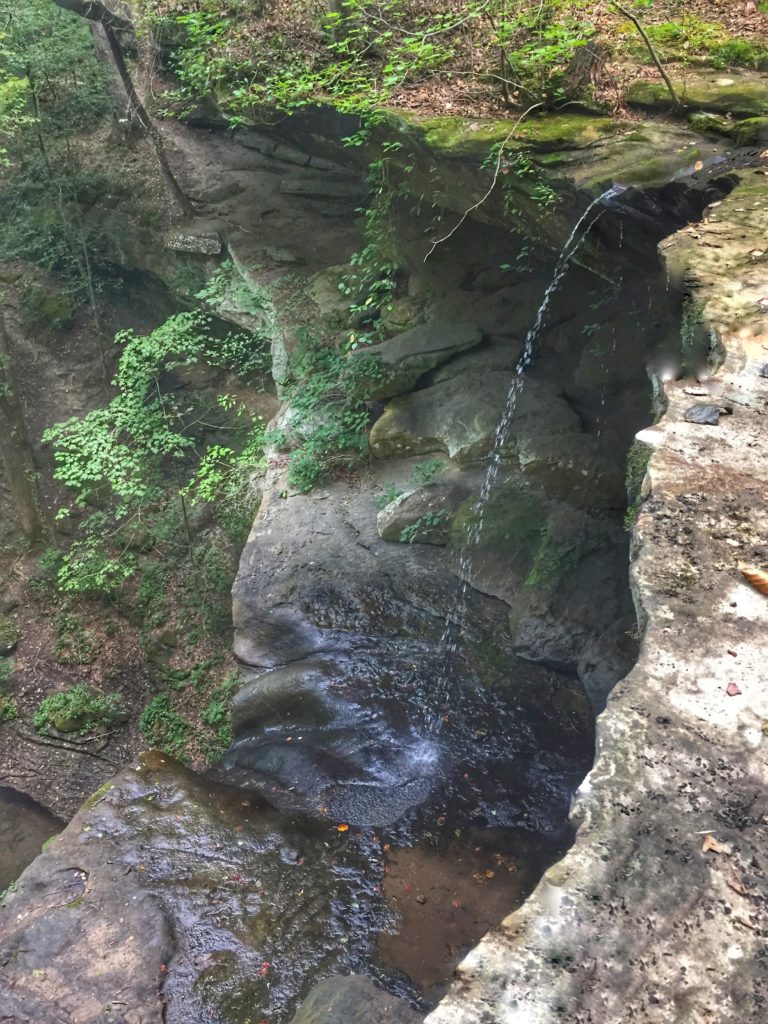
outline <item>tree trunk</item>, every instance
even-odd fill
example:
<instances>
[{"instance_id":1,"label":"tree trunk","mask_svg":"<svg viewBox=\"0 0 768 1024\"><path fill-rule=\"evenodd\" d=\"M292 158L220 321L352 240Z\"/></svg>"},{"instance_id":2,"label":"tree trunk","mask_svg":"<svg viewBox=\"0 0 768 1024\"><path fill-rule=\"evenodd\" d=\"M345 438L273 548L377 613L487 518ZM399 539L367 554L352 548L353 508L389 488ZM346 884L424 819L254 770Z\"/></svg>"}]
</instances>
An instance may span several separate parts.
<instances>
[{"instance_id":1,"label":"tree trunk","mask_svg":"<svg viewBox=\"0 0 768 1024\"><path fill-rule=\"evenodd\" d=\"M152 143L161 172L181 210L187 217L194 213L192 206L180 186L171 168L166 155L162 136L146 110L136 90L122 51L115 29L107 24L102 24L102 30L110 51L115 68L121 80L127 96L130 110L134 114L142 129L147 135Z\"/></svg>"},{"instance_id":2,"label":"tree trunk","mask_svg":"<svg viewBox=\"0 0 768 1024\"><path fill-rule=\"evenodd\" d=\"M11 354L3 315L0 309L0 456L5 472L6 480L17 509L20 525L25 536L34 541L39 540L46 531L43 518L44 507L39 486L39 476L36 461L26 428L21 405L13 390Z\"/></svg>"},{"instance_id":3,"label":"tree trunk","mask_svg":"<svg viewBox=\"0 0 768 1024\"><path fill-rule=\"evenodd\" d=\"M129 20L113 12L100 0L53 0L58 6L88 19L121 31L133 31L133 25Z\"/></svg>"}]
</instances>

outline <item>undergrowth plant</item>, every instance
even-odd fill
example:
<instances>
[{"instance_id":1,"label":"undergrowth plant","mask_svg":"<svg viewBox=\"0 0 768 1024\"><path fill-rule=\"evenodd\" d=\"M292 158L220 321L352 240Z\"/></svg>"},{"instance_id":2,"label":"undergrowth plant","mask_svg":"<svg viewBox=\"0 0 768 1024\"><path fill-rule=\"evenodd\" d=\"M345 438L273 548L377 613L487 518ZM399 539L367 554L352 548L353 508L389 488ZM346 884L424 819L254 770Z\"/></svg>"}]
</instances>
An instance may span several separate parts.
<instances>
[{"instance_id":1,"label":"undergrowth plant","mask_svg":"<svg viewBox=\"0 0 768 1024\"><path fill-rule=\"evenodd\" d=\"M168 696L164 694L158 694L145 708L140 716L139 727L146 741L152 746L183 761L187 759L186 749L192 730L190 722L175 711Z\"/></svg>"},{"instance_id":2,"label":"undergrowth plant","mask_svg":"<svg viewBox=\"0 0 768 1024\"><path fill-rule=\"evenodd\" d=\"M353 463L368 450L367 428L370 417L368 401L376 383L383 378L379 361L363 352L350 356L333 345L319 343L305 333L300 352L293 366L291 378L284 388L288 412L283 427L268 434L267 440L275 446L291 448L287 483L301 492L307 492L334 468Z\"/></svg>"},{"instance_id":3,"label":"undergrowth plant","mask_svg":"<svg viewBox=\"0 0 768 1024\"><path fill-rule=\"evenodd\" d=\"M0 697L0 724L16 721L19 717L19 711L17 702L14 698L6 697Z\"/></svg>"},{"instance_id":4,"label":"undergrowth plant","mask_svg":"<svg viewBox=\"0 0 768 1024\"><path fill-rule=\"evenodd\" d=\"M100 726L108 726L120 720L125 715L123 698L117 693L101 694L84 684L78 684L70 688L45 698L39 705L33 717L33 723L37 732L46 733L52 728L62 732L77 732L81 735L87 735Z\"/></svg>"},{"instance_id":5,"label":"undergrowth plant","mask_svg":"<svg viewBox=\"0 0 768 1024\"><path fill-rule=\"evenodd\" d=\"M244 508L253 509L247 475L263 458L264 424L229 395L188 391L173 373L198 361L228 369L247 379L257 359L261 365L265 357L262 340L247 333L218 333L212 320L197 311L175 315L145 337L123 331L115 340L123 347L115 380L116 396L105 406L50 428L43 437L54 448L55 477L73 493L73 504L58 511L59 520L97 505L98 509L79 522L75 541L62 556L57 575L58 587L65 592L96 591L113 594L134 574L137 565L136 534L147 535L147 544L162 546L162 528L167 509L176 505L181 511L181 532L190 560L195 561L191 508L198 503L217 503L224 517L241 518Z\"/></svg>"},{"instance_id":6,"label":"undergrowth plant","mask_svg":"<svg viewBox=\"0 0 768 1024\"><path fill-rule=\"evenodd\" d=\"M278 8L256 8L242 0L232 0L224 7L214 0L199 0L194 10L179 0L140 0L142 17L178 40L171 61L179 83L175 99L182 111L195 107L203 96L214 96L235 125L252 118L254 110L271 106L289 112L316 102L330 102L340 111L364 117L414 86L439 81L468 59L473 65L472 75L501 92L506 102L556 104L565 97L564 75L576 50L590 39L594 31L589 16L594 5L578 0L544 0L533 7L522 0L471 0L459 5L436 5L405 0L337 0L293 4L287 13Z\"/></svg>"}]
</instances>

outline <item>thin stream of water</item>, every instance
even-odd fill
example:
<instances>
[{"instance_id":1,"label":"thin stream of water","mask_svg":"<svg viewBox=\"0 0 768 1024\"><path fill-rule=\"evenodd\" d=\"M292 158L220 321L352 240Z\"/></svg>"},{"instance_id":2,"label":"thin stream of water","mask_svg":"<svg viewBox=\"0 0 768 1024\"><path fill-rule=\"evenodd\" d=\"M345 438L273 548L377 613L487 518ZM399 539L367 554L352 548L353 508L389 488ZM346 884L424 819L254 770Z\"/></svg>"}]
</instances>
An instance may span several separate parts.
<instances>
[{"instance_id":1,"label":"thin stream of water","mask_svg":"<svg viewBox=\"0 0 768 1024\"><path fill-rule=\"evenodd\" d=\"M590 203L573 228L555 264L552 279L546 290L534 321L525 338L520 356L515 367L504 410L493 438L487 468L459 556L459 571L460 585L453 611L448 615L439 648L445 655L444 667L438 683L428 722L428 731L431 735L439 728L443 705L449 686L449 667L451 656L457 651L460 633L465 621L473 551L482 538L486 506L494 487L502 462L503 452L510 430L518 399L524 385L525 373L533 361L536 343L541 335L552 299L568 269L569 263L613 198L625 190L623 186L614 185ZM591 214L597 209L596 215L590 220Z\"/></svg>"}]
</instances>

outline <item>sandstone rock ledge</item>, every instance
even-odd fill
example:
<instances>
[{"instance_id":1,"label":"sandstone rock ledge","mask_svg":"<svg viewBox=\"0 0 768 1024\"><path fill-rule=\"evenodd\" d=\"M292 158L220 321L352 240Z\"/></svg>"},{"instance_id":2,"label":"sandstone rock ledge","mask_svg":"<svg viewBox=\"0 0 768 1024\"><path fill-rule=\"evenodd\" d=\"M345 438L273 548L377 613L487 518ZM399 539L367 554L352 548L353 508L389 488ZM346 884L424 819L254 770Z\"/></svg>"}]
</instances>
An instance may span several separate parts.
<instances>
[{"instance_id":1,"label":"sandstone rock ledge","mask_svg":"<svg viewBox=\"0 0 768 1024\"><path fill-rule=\"evenodd\" d=\"M737 563L766 564L767 541L768 383L758 372L768 357L764 250L768 221L768 190L763 170L743 174L740 186L702 223L670 239L664 247L670 267L679 266L692 280L699 308L719 333L726 352L722 369L704 385L710 395L697 397L685 392L695 381L668 384L669 405L663 422L641 434L654 448L634 535L632 570L635 596L645 628L640 659L632 673L615 689L598 723L599 751L595 767L580 789L574 813L580 827L575 847L544 878L529 901L479 944L459 967L452 991L427 1019L428 1024L552 1024L556 1021L577 1024L747 1024L768 1019L764 864L768 854L768 691L764 673L768 600L743 581ZM698 401L732 408L714 428L684 422L684 412Z\"/></svg>"}]
</instances>

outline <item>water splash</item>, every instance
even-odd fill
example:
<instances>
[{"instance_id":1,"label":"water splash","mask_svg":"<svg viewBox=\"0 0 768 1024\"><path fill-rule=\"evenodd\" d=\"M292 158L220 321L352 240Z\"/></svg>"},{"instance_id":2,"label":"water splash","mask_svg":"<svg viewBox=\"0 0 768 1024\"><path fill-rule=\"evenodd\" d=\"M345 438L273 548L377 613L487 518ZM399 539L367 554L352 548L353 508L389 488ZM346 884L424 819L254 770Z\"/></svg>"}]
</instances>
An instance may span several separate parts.
<instances>
[{"instance_id":1,"label":"water splash","mask_svg":"<svg viewBox=\"0 0 768 1024\"><path fill-rule=\"evenodd\" d=\"M473 552L482 538L486 507L497 479L502 463L503 454L520 394L524 385L525 373L533 361L537 342L541 336L552 299L569 267L569 263L584 241L592 228L614 198L624 191L624 186L614 185L590 203L575 225L564 245L555 265L552 278L545 292L534 321L525 338L520 356L515 366L503 413L493 438L486 471L459 557L459 571L460 585L453 611L448 615L440 643L440 650L444 652L445 662L429 714L428 729L430 733L438 731L441 720L441 706L447 695L449 684L449 668L452 657L457 651L461 629L464 625L467 610Z\"/></svg>"}]
</instances>

